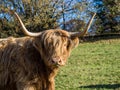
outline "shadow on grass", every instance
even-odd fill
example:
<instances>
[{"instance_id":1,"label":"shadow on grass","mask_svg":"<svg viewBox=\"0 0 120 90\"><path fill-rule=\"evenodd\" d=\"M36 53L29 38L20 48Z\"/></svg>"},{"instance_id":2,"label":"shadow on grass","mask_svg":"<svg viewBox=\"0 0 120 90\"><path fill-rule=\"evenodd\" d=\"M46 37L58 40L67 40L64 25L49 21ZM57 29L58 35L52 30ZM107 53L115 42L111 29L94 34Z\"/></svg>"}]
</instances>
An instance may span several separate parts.
<instances>
[{"instance_id":1,"label":"shadow on grass","mask_svg":"<svg viewBox=\"0 0 120 90\"><path fill-rule=\"evenodd\" d=\"M92 85L84 86L80 86L80 88L85 88L98 89L104 88L107 89L116 89L120 88L120 84L100 84L96 85Z\"/></svg>"}]
</instances>

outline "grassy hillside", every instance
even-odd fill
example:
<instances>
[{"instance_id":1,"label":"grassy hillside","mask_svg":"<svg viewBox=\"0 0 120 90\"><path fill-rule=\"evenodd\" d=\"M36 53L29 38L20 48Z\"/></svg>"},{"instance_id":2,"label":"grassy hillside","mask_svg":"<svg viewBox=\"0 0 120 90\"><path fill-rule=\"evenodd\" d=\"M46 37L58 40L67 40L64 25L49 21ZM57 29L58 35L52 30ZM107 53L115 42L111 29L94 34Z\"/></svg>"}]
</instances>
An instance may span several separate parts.
<instances>
[{"instance_id":1,"label":"grassy hillside","mask_svg":"<svg viewBox=\"0 0 120 90\"><path fill-rule=\"evenodd\" d=\"M60 69L59 73L56 78L56 90L120 90L120 39L116 39L112 40L101 40L96 42L88 43L82 43L75 49L73 51L66 65Z\"/></svg>"}]
</instances>

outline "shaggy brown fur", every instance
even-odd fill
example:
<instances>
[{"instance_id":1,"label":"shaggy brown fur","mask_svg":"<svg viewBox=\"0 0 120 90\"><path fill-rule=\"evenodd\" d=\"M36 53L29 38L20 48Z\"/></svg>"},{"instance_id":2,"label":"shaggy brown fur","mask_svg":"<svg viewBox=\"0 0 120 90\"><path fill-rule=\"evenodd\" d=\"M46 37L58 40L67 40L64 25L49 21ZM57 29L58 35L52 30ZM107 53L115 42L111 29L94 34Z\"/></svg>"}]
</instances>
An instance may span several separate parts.
<instances>
[{"instance_id":1,"label":"shaggy brown fur","mask_svg":"<svg viewBox=\"0 0 120 90\"><path fill-rule=\"evenodd\" d=\"M5 39L0 39L0 90L55 90L54 85L54 78L59 68L59 66L63 65L67 62L66 61L70 54L70 51L79 43L78 38L71 38L68 32L61 30L47 30L43 32L42 33L40 36L36 37L32 37L12 38L12 37Z\"/></svg>"}]
</instances>

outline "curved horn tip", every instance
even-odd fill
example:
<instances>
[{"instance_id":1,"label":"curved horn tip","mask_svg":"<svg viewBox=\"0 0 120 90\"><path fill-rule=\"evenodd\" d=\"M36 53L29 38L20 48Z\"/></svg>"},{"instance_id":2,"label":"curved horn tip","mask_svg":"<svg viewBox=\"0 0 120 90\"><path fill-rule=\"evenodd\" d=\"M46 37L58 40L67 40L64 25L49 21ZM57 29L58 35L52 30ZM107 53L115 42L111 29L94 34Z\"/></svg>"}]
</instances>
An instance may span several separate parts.
<instances>
[{"instance_id":1,"label":"curved horn tip","mask_svg":"<svg viewBox=\"0 0 120 90\"><path fill-rule=\"evenodd\" d=\"M40 35L42 33L40 32L37 33L29 32L23 23L21 19L17 13L12 10L10 12L15 15L15 16L19 22L22 28L22 30L25 35L36 37Z\"/></svg>"},{"instance_id":2,"label":"curved horn tip","mask_svg":"<svg viewBox=\"0 0 120 90\"><path fill-rule=\"evenodd\" d=\"M75 33L71 32L70 34L71 36L82 37L86 34L90 27L94 18L96 14L97 13L94 13L88 23L84 31L80 32L73 32Z\"/></svg>"}]
</instances>

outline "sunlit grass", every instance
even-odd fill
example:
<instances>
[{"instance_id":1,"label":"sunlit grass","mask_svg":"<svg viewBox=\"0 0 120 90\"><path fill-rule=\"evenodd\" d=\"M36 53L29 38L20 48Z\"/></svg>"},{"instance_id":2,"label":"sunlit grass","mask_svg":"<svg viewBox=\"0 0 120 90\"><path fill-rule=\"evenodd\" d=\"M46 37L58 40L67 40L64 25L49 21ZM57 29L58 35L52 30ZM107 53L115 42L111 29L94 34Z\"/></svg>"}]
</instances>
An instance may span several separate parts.
<instances>
[{"instance_id":1,"label":"sunlit grass","mask_svg":"<svg viewBox=\"0 0 120 90\"><path fill-rule=\"evenodd\" d=\"M82 43L75 49L73 51L70 58L69 58L68 62L65 66L60 69L59 73L56 78L56 90L120 90L120 39L115 39L113 40L103 40L95 42L89 43Z\"/></svg>"}]
</instances>

